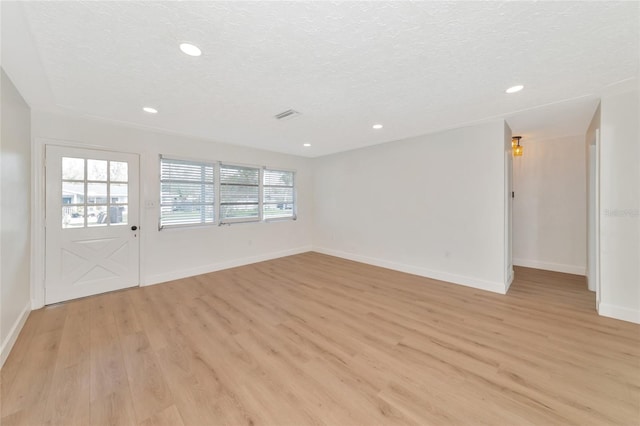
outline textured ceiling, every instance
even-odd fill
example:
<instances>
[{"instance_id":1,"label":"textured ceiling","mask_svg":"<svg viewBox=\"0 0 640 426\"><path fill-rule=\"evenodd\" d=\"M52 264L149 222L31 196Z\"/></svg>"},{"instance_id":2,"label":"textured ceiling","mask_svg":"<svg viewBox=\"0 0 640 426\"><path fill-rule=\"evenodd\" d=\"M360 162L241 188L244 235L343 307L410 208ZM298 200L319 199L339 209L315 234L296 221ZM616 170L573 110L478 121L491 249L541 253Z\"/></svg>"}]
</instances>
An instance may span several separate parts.
<instances>
[{"instance_id":1,"label":"textured ceiling","mask_svg":"<svg viewBox=\"0 0 640 426\"><path fill-rule=\"evenodd\" d=\"M590 103L604 86L639 75L639 3L635 2L233 2L24 2L19 8L29 36L4 38L3 45L10 44L3 66L19 86L37 85L29 82L27 64L38 62L49 90L24 90L34 108L58 109L220 141L303 155L317 156L436 131L492 117L506 117L514 113L538 107L590 95ZM190 41L202 49L203 57L188 57L178 50L179 42ZM292 107L303 115L281 123L272 116ZM525 91L507 96L503 90L514 84L525 84ZM153 116L141 112L142 106L154 106L161 112ZM26 61L28 49L34 50L37 61ZM583 126L585 117L579 113L573 124ZM381 131L372 130L371 125L379 122L385 125Z\"/></svg>"}]
</instances>

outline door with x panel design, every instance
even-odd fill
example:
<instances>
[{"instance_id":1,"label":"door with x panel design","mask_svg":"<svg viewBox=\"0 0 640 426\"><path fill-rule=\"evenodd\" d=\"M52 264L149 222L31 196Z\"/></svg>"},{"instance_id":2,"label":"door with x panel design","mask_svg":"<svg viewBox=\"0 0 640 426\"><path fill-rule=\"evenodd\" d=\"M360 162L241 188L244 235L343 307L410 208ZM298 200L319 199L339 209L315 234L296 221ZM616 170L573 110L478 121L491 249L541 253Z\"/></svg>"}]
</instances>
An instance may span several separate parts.
<instances>
[{"instance_id":1,"label":"door with x panel design","mask_svg":"<svg viewBox=\"0 0 640 426\"><path fill-rule=\"evenodd\" d=\"M139 282L139 231L138 227L139 203L139 156L134 154L48 145L46 149L46 244L45 303L49 304L129 287L137 286Z\"/></svg>"}]
</instances>

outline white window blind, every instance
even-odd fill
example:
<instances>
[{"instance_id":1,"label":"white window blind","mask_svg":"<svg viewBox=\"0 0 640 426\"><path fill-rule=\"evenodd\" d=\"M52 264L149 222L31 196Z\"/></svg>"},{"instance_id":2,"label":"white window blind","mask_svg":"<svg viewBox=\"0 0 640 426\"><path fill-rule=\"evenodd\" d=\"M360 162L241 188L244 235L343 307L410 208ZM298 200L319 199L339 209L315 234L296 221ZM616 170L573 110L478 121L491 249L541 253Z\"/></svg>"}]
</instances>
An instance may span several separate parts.
<instances>
[{"instance_id":1,"label":"white window blind","mask_svg":"<svg viewBox=\"0 0 640 426\"><path fill-rule=\"evenodd\" d=\"M215 191L214 183L215 167L213 163L201 162L161 157L161 178L160 227L186 225L209 224L214 223L214 213Z\"/></svg>"},{"instance_id":2,"label":"white window blind","mask_svg":"<svg viewBox=\"0 0 640 426\"><path fill-rule=\"evenodd\" d=\"M220 164L220 171L219 179L220 187L220 222L228 222L256 221L260 220L260 169L255 167Z\"/></svg>"},{"instance_id":3,"label":"white window blind","mask_svg":"<svg viewBox=\"0 0 640 426\"><path fill-rule=\"evenodd\" d=\"M263 217L265 220L283 218L295 218L294 171L275 170L265 169L263 173Z\"/></svg>"}]
</instances>

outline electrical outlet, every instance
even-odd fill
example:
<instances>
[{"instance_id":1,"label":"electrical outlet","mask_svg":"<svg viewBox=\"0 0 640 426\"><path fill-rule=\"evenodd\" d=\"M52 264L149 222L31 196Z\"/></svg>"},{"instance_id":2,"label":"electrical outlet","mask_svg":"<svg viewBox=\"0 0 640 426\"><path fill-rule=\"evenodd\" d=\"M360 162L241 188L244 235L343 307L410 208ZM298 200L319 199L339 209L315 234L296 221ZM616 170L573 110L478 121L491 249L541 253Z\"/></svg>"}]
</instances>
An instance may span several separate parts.
<instances>
[{"instance_id":1,"label":"electrical outlet","mask_svg":"<svg viewBox=\"0 0 640 426\"><path fill-rule=\"evenodd\" d=\"M152 200L146 200L145 203L145 208L150 209L156 208L156 201Z\"/></svg>"}]
</instances>

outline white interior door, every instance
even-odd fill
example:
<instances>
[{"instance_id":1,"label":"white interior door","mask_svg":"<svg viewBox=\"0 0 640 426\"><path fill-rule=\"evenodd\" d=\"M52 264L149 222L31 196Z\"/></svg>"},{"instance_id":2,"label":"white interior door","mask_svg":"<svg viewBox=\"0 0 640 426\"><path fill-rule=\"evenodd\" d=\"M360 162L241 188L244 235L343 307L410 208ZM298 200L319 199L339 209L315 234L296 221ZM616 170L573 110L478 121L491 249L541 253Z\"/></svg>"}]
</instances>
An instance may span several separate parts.
<instances>
[{"instance_id":1,"label":"white interior door","mask_svg":"<svg viewBox=\"0 0 640 426\"><path fill-rule=\"evenodd\" d=\"M138 236L139 200L139 156L134 154L47 145L46 150L46 229L45 304L49 304L129 287L137 286L139 282L139 240Z\"/></svg>"}]
</instances>

